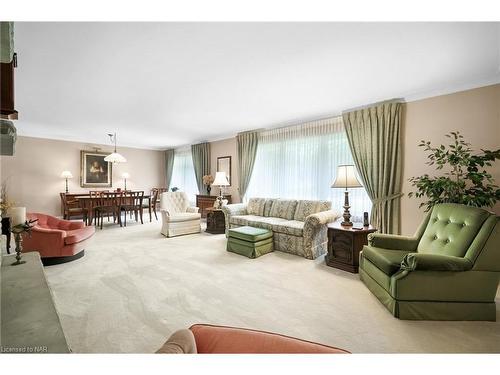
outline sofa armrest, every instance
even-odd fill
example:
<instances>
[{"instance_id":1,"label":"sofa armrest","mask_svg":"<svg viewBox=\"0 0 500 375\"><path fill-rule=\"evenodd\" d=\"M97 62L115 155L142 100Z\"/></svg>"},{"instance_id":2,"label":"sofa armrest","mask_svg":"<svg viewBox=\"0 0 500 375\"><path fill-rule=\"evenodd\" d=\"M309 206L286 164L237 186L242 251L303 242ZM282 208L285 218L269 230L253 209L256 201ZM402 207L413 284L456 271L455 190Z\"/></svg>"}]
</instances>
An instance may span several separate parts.
<instances>
[{"instance_id":1,"label":"sofa armrest","mask_svg":"<svg viewBox=\"0 0 500 375\"><path fill-rule=\"evenodd\" d=\"M337 211L331 210L324 211L307 216L305 220L303 229L304 251L304 256L308 259L314 259L326 252L327 236L327 224L338 219L339 215Z\"/></svg>"},{"instance_id":2,"label":"sofa armrest","mask_svg":"<svg viewBox=\"0 0 500 375\"><path fill-rule=\"evenodd\" d=\"M426 271L467 271L471 269L473 265L471 261L466 258L445 255L437 254L411 253L406 255L401 264L401 269L411 271L419 270Z\"/></svg>"},{"instance_id":3,"label":"sofa armrest","mask_svg":"<svg viewBox=\"0 0 500 375\"><path fill-rule=\"evenodd\" d=\"M246 215L247 213L247 204L241 203L237 204L230 204L222 206L222 209L225 214L230 215Z\"/></svg>"},{"instance_id":4,"label":"sofa armrest","mask_svg":"<svg viewBox=\"0 0 500 375\"><path fill-rule=\"evenodd\" d=\"M199 211L199 207L187 207L187 208L186 212L191 213L198 213Z\"/></svg>"},{"instance_id":5,"label":"sofa armrest","mask_svg":"<svg viewBox=\"0 0 500 375\"><path fill-rule=\"evenodd\" d=\"M419 238L394 235L377 233L372 233L368 235L368 244L373 247L376 247L391 250L411 251L412 252L416 251L419 242Z\"/></svg>"},{"instance_id":6,"label":"sofa armrest","mask_svg":"<svg viewBox=\"0 0 500 375\"><path fill-rule=\"evenodd\" d=\"M325 225L332 222L336 221L340 216L340 215L337 211L333 210L329 210L327 211L323 211L313 214L310 215L306 217L304 227L307 226L312 226Z\"/></svg>"}]
</instances>

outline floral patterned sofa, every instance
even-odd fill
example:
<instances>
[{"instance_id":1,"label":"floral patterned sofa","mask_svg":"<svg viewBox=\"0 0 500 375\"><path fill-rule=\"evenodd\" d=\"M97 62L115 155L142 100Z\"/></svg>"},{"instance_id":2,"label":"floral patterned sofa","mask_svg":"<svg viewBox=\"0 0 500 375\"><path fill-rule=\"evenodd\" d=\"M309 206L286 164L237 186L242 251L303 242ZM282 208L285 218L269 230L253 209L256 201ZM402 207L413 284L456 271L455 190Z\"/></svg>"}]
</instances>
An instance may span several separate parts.
<instances>
[{"instance_id":1,"label":"floral patterned sofa","mask_svg":"<svg viewBox=\"0 0 500 375\"><path fill-rule=\"evenodd\" d=\"M229 229L244 226L249 226L273 230L274 250L281 251L301 256L311 260L326 253L327 245L327 224L336 220L340 216L338 212L331 210L331 202L327 201L270 199L266 198L251 198L247 204L232 204L221 207L225 215L226 229L226 236Z\"/></svg>"}]
</instances>

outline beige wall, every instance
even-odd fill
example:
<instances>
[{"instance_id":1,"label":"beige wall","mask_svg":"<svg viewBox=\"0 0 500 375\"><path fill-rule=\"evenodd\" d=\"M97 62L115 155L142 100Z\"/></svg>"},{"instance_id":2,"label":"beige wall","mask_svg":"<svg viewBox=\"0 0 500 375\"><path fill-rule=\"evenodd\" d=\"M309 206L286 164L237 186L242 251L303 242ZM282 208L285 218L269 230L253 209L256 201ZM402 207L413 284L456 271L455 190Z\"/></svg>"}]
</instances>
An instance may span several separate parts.
<instances>
[{"instance_id":1,"label":"beige wall","mask_svg":"<svg viewBox=\"0 0 500 375\"><path fill-rule=\"evenodd\" d=\"M1 166L0 172L1 182L7 181L8 197L18 205L27 207L28 211L46 213L56 215L60 215L60 202L59 193L64 191L65 187L64 180L59 177L63 170L70 170L74 178L69 181L69 189L71 193L82 192L88 192L89 189L81 188L79 180L80 172L80 150L92 150L92 145L81 143L26 137L18 137L15 156L2 156L0 160ZM113 188L119 187L123 189L123 180L120 175L124 172L128 172L131 176L127 183L127 188L148 191L152 186L165 186L165 170L163 153L159 151L120 147L118 151L127 158L127 163L113 165ZM112 151L111 146L97 145L104 152Z\"/></svg>"},{"instance_id":2,"label":"beige wall","mask_svg":"<svg viewBox=\"0 0 500 375\"><path fill-rule=\"evenodd\" d=\"M445 134L456 130L460 131L476 151L482 148L491 149L500 148L500 84L411 102L407 103L403 123L403 145L405 154L403 172L403 191L406 195L402 199L402 234L413 234L424 214L422 210L418 209L419 201L415 199L409 199L406 194L412 190L408 180L411 176L418 176L425 173L432 174L434 170L425 164L427 155L417 145L423 139L439 144L447 141ZM235 202L239 202L239 196L235 182L237 177L237 150L235 137L211 143L212 151L212 172L215 176L217 156L231 155L234 181L230 190ZM500 185L500 161L491 170L496 183ZM500 202L492 209L500 215ZM213 194L217 194L219 189L214 189Z\"/></svg>"},{"instance_id":3,"label":"beige wall","mask_svg":"<svg viewBox=\"0 0 500 375\"><path fill-rule=\"evenodd\" d=\"M217 157L231 156L231 186L225 188L226 194L231 194L232 203L236 203L240 202L240 198L238 188L238 167L237 146L236 137L226 139L212 142L211 143L211 173L214 177L217 170ZM210 195L219 195L219 187L213 187Z\"/></svg>"},{"instance_id":4,"label":"beige wall","mask_svg":"<svg viewBox=\"0 0 500 375\"><path fill-rule=\"evenodd\" d=\"M417 146L421 139L428 140L435 144L449 144L445 134L454 131L460 131L464 136L466 141L472 144L473 150L500 148L500 84L407 103L403 134L404 146L403 192L406 194L413 190L408 180L411 176L419 176L426 173L432 175L435 169L425 164L427 155L421 148ZM405 196L402 200L402 234L413 234L423 216L423 209L418 209L419 201ZM490 170L497 184L500 184L500 162L497 162ZM496 204L493 211L500 215L500 204Z\"/></svg>"}]
</instances>

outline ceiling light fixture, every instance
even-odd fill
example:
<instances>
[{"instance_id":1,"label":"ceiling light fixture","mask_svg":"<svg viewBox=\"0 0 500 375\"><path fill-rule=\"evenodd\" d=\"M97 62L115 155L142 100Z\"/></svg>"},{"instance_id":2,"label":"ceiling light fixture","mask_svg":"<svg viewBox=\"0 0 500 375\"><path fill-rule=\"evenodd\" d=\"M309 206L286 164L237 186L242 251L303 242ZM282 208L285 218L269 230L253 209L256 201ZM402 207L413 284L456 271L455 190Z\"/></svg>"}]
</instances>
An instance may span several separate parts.
<instances>
[{"instance_id":1,"label":"ceiling light fixture","mask_svg":"<svg viewBox=\"0 0 500 375\"><path fill-rule=\"evenodd\" d=\"M104 159L106 162L110 162L114 164L119 163L124 163L127 161L126 158L121 155L122 154L117 153L117 147L116 149L117 140L116 133L112 134L108 132L108 136L109 136L112 143L114 143L114 152L105 157Z\"/></svg>"}]
</instances>

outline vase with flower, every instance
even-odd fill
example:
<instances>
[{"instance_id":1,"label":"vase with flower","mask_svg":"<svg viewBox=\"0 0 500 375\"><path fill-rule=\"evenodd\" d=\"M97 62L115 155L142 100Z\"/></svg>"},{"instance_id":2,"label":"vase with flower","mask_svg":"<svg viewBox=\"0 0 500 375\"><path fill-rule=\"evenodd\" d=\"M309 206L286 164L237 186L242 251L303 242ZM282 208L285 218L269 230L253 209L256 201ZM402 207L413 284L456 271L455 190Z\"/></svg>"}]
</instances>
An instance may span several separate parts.
<instances>
[{"instance_id":1,"label":"vase with flower","mask_svg":"<svg viewBox=\"0 0 500 375\"><path fill-rule=\"evenodd\" d=\"M203 184L207 186L206 187L208 195L210 195L211 191L211 185L214 181L214 177L211 175L204 175L203 178Z\"/></svg>"}]
</instances>

